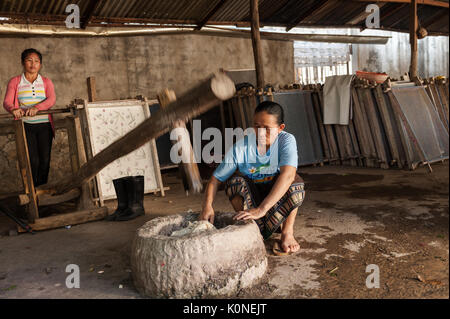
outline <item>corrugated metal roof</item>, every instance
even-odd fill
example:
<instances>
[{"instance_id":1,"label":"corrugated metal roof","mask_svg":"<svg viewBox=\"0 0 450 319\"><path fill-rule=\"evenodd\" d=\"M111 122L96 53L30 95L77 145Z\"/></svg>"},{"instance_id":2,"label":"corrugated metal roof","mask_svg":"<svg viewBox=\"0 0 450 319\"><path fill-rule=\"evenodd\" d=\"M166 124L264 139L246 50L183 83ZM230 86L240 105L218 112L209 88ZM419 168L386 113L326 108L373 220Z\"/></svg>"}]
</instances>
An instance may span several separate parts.
<instances>
[{"instance_id":1,"label":"corrugated metal roof","mask_svg":"<svg viewBox=\"0 0 450 319\"><path fill-rule=\"evenodd\" d=\"M68 4L74 3L79 5L82 18L91 17L89 25L97 25L102 22L112 23L113 26L133 22L143 22L164 24L199 24L206 18L210 16L208 24L240 24L249 22L249 0L0 0L0 16L11 18L1 23L64 24L66 14L65 9ZM359 0L259 0L260 25L292 27L297 26L364 27L365 20L362 15L370 2ZM418 9L419 23L428 30L429 34L449 34L448 19L449 14L448 1L434 1L434 5L419 4ZM409 4L398 0L391 3L379 3L381 7L381 25L382 29L408 32L409 25ZM432 0L421 0L420 2Z\"/></svg>"}]
</instances>

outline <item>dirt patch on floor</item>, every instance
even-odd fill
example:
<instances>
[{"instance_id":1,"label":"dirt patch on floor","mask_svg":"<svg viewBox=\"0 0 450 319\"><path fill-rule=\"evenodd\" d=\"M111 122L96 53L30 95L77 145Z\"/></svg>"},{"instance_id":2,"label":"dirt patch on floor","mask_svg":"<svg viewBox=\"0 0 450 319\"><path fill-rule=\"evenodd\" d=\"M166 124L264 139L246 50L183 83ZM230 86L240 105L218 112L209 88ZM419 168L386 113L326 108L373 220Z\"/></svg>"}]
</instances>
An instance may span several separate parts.
<instances>
[{"instance_id":1,"label":"dirt patch on floor","mask_svg":"<svg viewBox=\"0 0 450 319\"><path fill-rule=\"evenodd\" d=\"M384 176L382 175L374 175L352 174L347 173L337 174L318 174L300 173L305 182L305 190L309 191L310 190L319 191L338 190L342 187L344 187L355 184L377 181L383 180Z\"/></svg>"},{"instance_id":2,"label":"dirt patch on floor","mask_svg":"<svg viewBox=\"0 0 450 319\"><path fill-rule=\"evenodd\" d=\"M433 189L416 187L405 184L400 184L396 185L382 185L363 187L359 187L351 192L349 196L353 198L366 199L371 199L382 198L388 200L394 200L400 198L405 198L411 201L422 201L431 196L443 196L448 195L448 188L446 191L441 187L437 186Z\"/></svg>"}]
</instances>

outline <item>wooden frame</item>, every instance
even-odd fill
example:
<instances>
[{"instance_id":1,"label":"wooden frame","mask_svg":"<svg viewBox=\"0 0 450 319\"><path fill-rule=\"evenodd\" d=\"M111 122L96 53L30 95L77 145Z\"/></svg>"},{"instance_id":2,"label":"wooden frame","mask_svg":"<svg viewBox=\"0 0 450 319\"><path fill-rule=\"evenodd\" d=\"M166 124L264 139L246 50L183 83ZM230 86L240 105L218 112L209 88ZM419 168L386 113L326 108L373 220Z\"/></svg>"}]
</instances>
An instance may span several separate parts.
<instances>
[{"instance_id":1,"label":"wooden frame","mask_svg":"<svg viewBox=\"0 0 450 319\"><path fill-rule=\"evenodd\" d=\"M27 205L26 210L27 210L29 226L35 231L55 228L75 224L101 219L107 216L108 212L107 207L96 207L88 184L82 185L81 189L75 189L63 194L56 196L52 196L51 191L44 191L34 186L30 162L24 125L22 120L11 121L11 125L7 125L3 126L3 133L10 133L14 132L16 143L17 161L19 169L19 173L22 180L24 194L15 194L19 199L18 201L19 205ZM55 130L63 129L67 130L70 160L73 175L86 161L86 155L84 152L81 128L79 118L73 112L62 119L54 121ZM41 218L39 215L39 206L43 206L52 205L69 201L77 198L77 211ZM18 232L25 232L25 230L18 226Z\"/></svg>"},{"instance_id":2,"label":"wooden frame","mask_svg":"<svg viewBox=\"0 0 450 319\"><path fill-rule=\"evenodd\" d=\"M83 100L83 106L81 110L83 123L84 137L86 144L86 152L91 159L94 155L95 148L94 141L94 130L92 126L91 116L93 109L123 107L135 107L139 105L142 107L144 119L151 117L149 106L152 103L158 103L158 100L148 100L143 97L140 99L114 100L108 101L100 101L88 102L87 100ZM153 171L156 187L148 188L145 189L145 193L155 193L160 192L161 196L165 196L165 191L170 188L164 188L162 180L158 156L157 152L155 139L152 139L147 146L152 158L153 167ZM102 178L99 172L95 178L98 198L101 206L103 206L105 200L116 198L116 195L104 195L104 190L102 186Z\"/></svg>"}]
</instances>

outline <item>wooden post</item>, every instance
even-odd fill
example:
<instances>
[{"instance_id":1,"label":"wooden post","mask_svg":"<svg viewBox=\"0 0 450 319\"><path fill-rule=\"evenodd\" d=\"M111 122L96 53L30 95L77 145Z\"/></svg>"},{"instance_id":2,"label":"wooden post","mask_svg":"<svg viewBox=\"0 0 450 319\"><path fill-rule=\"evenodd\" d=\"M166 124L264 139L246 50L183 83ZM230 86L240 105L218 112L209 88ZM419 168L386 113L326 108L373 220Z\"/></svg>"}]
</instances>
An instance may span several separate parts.
<instances>
[{"instance_id":1,"label":"wooden post","mask_svg":"<svg viewBox=\"0 0 450 319\"><path fill-rule=\"evenodd\" d=\"M184 131L184 133L179 132L185 136L179 136L179 137L184 145L182 145L182 149L181 156L182 160L179 164L179 168L183 181L183 185L185 186L185 190L188 195L189 190L192 193L199 193L203 190L202 180L199 171L197 163L195 162L193 150L190 140L188 131L184 122L180 121L180 122L175 124L173 128L178 128ZM162 109L166 108L166 106L175 101L176 97L175 92L171 90L166 89L158 94L158 100ZM179 141L172 140L172 144L177 144ZM185 149L186 154L182 153Z\"/></svg>"},{"instance_id":2,"label":"wooden post","mask_svg":"<svg viewBox=\"0 0 450 319\"><path fill-rule=\"evenodd\" d=\"M87 162L85 151L83 139L81 126L79 117L71 115L65 118L69 144L69 152L71 160L72 168L72 172L75 176L81 166ZM93 200L91 196L92 193L88 183L84 183L81 187L81 193L77 205L78 210L90 209L95 207Z\"/></svg>"},{"instance_id":3,"label":"wooden post","mask_svg":"<svg viewBox=\"0 0 450 319\"><path fill-rule=\"evenodd\" d=\"M261 41L260 34L259 11L258 6L258 0L250 0L251 27L252 44L253 48L257 81L257 88L264 88L265 83L264 78L262 55Z\"/></svg>"},{"instance_id":4,"label":"wooden post","mask_svg":"<svg viewBox=\"0 0 450 319\"><path fill-rule=\"evenodd\" d=\"M131 131L111 144L103 150L97 154L80 168L76 175L64 177L59 183L52 185L46 185L44 189L56 189L57 193L63 193L80 186L94 177L101 170L116 159L126 155L145 144L149 141L158 137L167 132L172 128L174 124L180 121L187 121L192 118L207 111L221 102L230 98L235 94L235 86L232 80L223 73L217 73L177 98L177 101L170 103L165 109L155 113L155 115L147 119Z\"/></svg>"},{"instance_id":5,"label":"wooden post","mask_svg":"<svg viewBox=\"0 0 450 319\"><path fill-rule=\"evenodd\" d=\"M151 139L149 143L150 147L152 151L152 158L155 174L157 185L160 191L161 197L165 197L165 189L164 189L160 166L159 161L158 153L155 139ZM144 113L148 119L151 115L148 101L146 97L140 97L140 100L143 101L144 105Z\"/></svg>"},{"instance_id":6,"label":"wooden post","mask_svg":"<svg viewBox=\"0 0 450 319\"><path fill-rule=\"evenodd\" d=\"M96 95L96 86L95 77L88 77L87 80L88 96L88 100L89 102L93 102L97 100Z\"/></svg>"},{"instance_id":7,"label":"wooden post","mask_svg":"<svg viewBox=\"0 0 450 319\"><path fill-rule=\"evenodd\" d=\"M418 75L417 69L418 61L418 45L417 32L418 28L417 9L417 0L411 0L410 9L410 38L411 54L410 77L412 79Z\"/></svg>"},{"instance_id":8,"label":"wooden post","mask_svg":"<svg viewBox=\"0 0 450 319\"><path fill-rule=\"evenodd\" d=\"M29 196L28 219L29 223L34 223L39 217L38 211L37 196L35 190L29 156L27 142L23 122L22 120L15 120L14 123L15 127L16 149L20 172L23 182L25 193Z\"/></svg>"}]
</instances>

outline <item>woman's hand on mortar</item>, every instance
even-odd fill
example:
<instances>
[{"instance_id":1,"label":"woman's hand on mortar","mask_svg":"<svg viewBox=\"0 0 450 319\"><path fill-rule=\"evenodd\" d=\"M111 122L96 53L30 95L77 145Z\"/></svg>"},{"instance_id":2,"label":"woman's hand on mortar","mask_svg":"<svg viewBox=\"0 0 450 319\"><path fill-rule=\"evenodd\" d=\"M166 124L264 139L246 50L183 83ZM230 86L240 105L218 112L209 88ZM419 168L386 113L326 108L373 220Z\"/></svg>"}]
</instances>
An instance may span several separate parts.
<instances>
[{"instance_id":1,"label":"woman's hand on mortar","mask_svg":"<svg viewBox=\"0 0 450 319\"><path fill-rule=\"evenodd\" d=\"M251 208L251 209L243 211L239 211L233 218L236 220L243 220L254 219L252 220L258 219L264 216L265 216L266 212L260 208Z\"/></svg>"}]
</instances>

